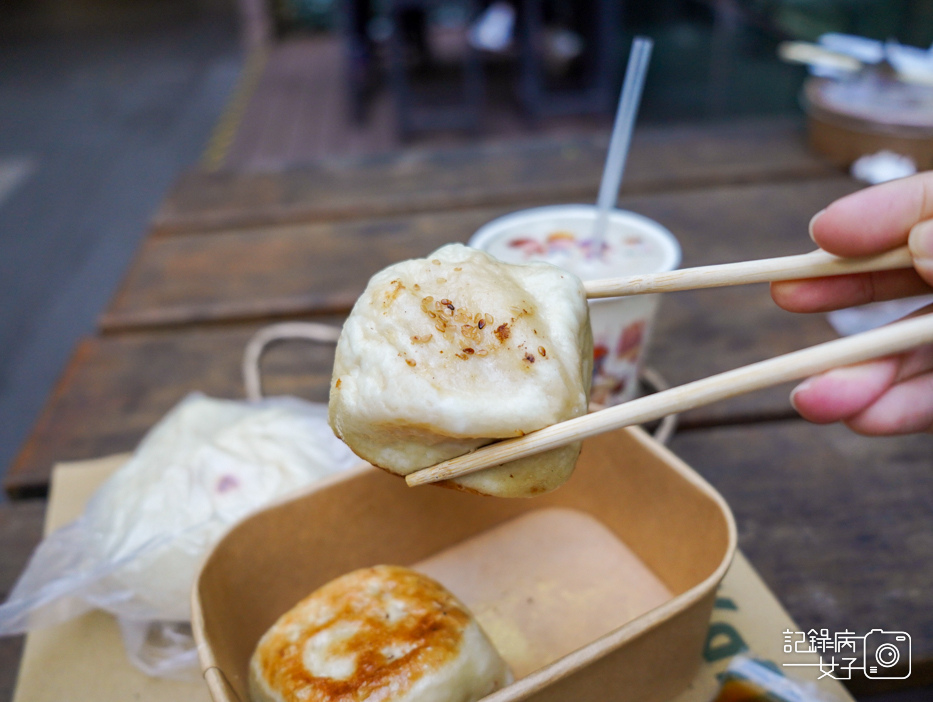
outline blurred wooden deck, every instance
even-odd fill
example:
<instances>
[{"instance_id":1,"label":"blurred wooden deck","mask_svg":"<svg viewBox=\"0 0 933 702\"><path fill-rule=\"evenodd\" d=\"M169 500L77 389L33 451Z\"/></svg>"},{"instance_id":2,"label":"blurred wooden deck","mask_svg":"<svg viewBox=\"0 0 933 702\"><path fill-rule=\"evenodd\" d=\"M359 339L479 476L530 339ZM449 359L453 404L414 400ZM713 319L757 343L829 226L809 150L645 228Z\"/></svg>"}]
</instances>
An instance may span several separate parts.
<instances>
[{"instance_id":1,"label":"blurred wooden deck","mask_svg":"<svg viewBox=\"0 0 933 702\"><path fill-rule=\"evenodd\" d=\"M274 171L326 157L348 157L389 152L407 146L444 147L536 136L566 137L609 133L612 115L544 118L532 125L521 111L512 91L513 85L505 65L486 65L487 92L479 134L447 130L425 131L404 142L397 128L396 109L386 83L376 87L368 103L364 121L354 121L340 38L334 34L285 39L255 53L249 58L238 88L207 149L201 164L208 170Z\"/></svg>"}]
</instances>

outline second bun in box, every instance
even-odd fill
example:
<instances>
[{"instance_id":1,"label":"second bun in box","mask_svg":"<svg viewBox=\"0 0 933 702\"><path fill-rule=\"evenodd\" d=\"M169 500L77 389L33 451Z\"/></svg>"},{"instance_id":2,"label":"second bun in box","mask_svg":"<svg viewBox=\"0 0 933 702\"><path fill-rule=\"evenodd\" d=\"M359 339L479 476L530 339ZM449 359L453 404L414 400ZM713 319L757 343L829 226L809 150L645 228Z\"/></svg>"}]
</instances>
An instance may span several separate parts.
<instances>
[{"instance_id":1,"label":"second bun in box","mask_svg":"<svg viewBox=\"0 0 933 702\"><path fill-rule=\"evenodd\" d=\"M475 702L512 681L512 674L466 607L443 586L422 574L404 567L383 565L353 571L324 585L283 615L261 639L250 663L250 702L358 700L374 699L384 702Z\"/></svg>"}]
</instances>

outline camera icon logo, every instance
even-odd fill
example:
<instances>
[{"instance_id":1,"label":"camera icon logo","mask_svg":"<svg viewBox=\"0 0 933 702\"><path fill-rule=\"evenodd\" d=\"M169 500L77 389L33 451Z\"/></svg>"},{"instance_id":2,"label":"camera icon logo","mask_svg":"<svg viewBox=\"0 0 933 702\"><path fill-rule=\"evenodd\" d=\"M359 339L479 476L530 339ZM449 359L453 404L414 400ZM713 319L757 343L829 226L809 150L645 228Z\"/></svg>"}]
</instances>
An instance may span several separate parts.
<instances>
[{"instance_id":1,"label":"camera icon logo","mask_svg":"<svg viewBox=\"0 0 933 702\"><path fill-rule=\"evenodd\" d=\"M905 632L873 629L864 635L864 673L867 678L874 679L907 679L911 673L911 637Z\"/></svg>"}]
</instances>

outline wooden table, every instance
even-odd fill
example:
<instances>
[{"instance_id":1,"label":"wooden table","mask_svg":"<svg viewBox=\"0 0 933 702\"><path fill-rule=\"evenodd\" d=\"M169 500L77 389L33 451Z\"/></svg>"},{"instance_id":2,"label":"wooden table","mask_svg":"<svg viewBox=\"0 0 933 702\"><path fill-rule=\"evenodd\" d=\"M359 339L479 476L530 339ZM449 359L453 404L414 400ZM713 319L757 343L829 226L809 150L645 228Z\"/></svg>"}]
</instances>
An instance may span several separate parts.
<instances>
[{"instance_id":1,"label":"wooden table","mask_svg":"<svg viewBox=\"0 0 933 702\"><path fill-rule=\"evenodd\" d=\"M426 254L444 243L466 240L478 226L503 213L544 203L594 200L605 152L605 140L576 139L561 142L539 141L436 152L412 152L358 161L333 161L279 174L186 174L168 196L121 287L100 320L100 332L82 341L6 478L5 489L15 498L44 496L52 463L131 450L149 428L187 393L198 390L217 397L243 397L240 358L246 341L267 322L284 319L311 319L339 325L372 273L395 261ZM685 413L670 446L721 490L736 512L742 548L801 626L862 633L874 628L903 629L912 634L914 671L907 684L933 681L933 509L933 444L928 436L868 440L838 427L814 427L795 417L786 386ZM813 247L805 232L810 215L859 185L806 151L798 123L758 122L717 127L644 130L637 132L620 204L664 223L681 241L685 266L806 252ZM792 315L776 308L764 285L670 294L664 298L649 363L674 385L835 337L824 315ZM266 391L326 401L333 349L297 342L273 347L264 360ZM26 520L16 504L5 509L11 524Z\"/></svg>"}]
</instances>

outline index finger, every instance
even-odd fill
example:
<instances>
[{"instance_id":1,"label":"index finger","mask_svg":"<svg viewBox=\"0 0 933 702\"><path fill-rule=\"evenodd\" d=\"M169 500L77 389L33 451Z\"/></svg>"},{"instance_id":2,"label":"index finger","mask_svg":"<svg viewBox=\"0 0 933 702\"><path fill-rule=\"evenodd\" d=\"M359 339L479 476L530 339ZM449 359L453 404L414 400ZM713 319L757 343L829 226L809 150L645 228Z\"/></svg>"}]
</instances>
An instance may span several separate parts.
<instances>
[{"instance_id":1,"label":"index finger","mask_svg":"<svg viewBox=\"0 0 933 702\"><path fill-rule=\"evenodd\" d=\"M933 218L933 171L874 186L839 199L815 216L810 225L812 238L823 249L839 256L854 257L879 253L907 243L909 231L918 222Z\"/></svg>"}]
</instances>

